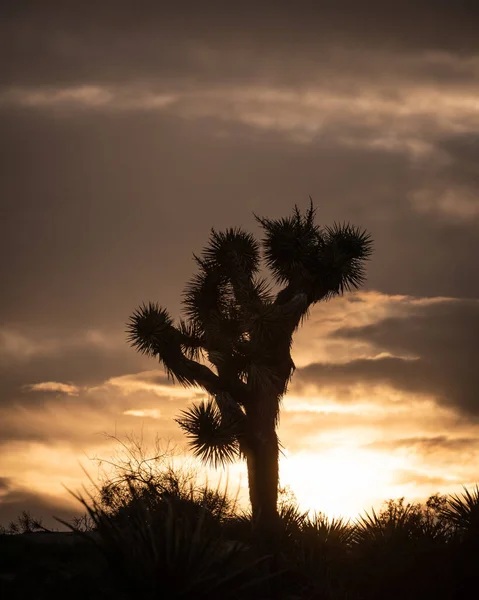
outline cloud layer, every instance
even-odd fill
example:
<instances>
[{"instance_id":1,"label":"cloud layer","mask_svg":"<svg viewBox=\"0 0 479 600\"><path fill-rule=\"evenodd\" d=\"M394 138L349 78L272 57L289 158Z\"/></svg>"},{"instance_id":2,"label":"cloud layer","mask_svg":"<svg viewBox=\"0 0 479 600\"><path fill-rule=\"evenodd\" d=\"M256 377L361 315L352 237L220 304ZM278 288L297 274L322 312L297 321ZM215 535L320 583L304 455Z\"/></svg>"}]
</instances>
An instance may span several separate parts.
<instances>
[{"instance_id":1,"label":"cloud layer","mask_svg":"<svg viewBox=\"0 0 479 600\"><path fill-rule=\"evenodd\" d=\"M366 488L376 485L382 494L423 494L474 480L470 465L477 455L477 346L479 281L475 275L479 253L479 171L476 158L479 141L479 66L478 9L473 3L369 1L368 8L352 0L288 3L247 1L223 8L212 2L143 3L142 11L125 1L106 1L97 6L51 1L12 3L0 9L0 193L2 200L0 227L0 445L6 459L2 480L9 507L44 502L42 494L82 480L77 458L111 451L103 432L139 430L182 441L172 417L196 395L172 388L155 366L126 347L124 329L128 315L142 301L157 300L179 316L182 287L194 268L192 253L201 250L210 229L241 225L259 235L252 213L281 217L313 196L321 223L348 220L370 230L375 242L375 254L368 270L367 293L319 305L295 342L296 375L285 403L280 435L290 454L282 472L299 486L302 502L339 506L349 476L359 501L372 502ZM322 458L322 478L342 473L329 497L293 478ZM356 471L346 456L358 456ZM41 496L27 499L25 489Z\"/></svg>"}]
</instances>

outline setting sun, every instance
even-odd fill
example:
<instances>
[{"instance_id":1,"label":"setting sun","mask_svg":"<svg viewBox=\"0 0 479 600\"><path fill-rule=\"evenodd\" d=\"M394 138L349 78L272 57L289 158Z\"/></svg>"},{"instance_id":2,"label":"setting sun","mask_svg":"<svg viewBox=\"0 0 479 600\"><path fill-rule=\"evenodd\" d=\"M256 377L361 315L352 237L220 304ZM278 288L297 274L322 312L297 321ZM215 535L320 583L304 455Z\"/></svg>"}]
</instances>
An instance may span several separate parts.
<instances>
[{"instance_id":1,"label":"setting sun","mask_svg":"<svg viewBox=\"0 0 479 600\"><path fill-rule=\"evenodd\" d=\"M302 452L284 458L281 463L282 483L291 486L302 508L321 511L331 516L353 518L365 509L378 505L378 499L392 497L395 470L401 466L400 461L387 455L366 451L352 444L346 447L333 448L321 454Z\"/></svg>"}]
</instances>

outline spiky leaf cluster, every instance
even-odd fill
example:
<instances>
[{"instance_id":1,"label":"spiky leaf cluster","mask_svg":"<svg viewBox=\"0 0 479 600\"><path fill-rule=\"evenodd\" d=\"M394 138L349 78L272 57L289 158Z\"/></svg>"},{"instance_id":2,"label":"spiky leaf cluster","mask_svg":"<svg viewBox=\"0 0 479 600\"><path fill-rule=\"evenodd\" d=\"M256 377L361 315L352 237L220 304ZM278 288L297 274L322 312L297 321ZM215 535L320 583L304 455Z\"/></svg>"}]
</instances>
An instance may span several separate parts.
<instances>
[{"instance_id":1,"label":"spiky leaf cluster","mask_svg":"<svg viewBox=\"0 0 479 600\"><path fill-rule=\"evenodd\" d=\"M241 275L251 277L258 271L260 259L260 255L259 246L253 235L244 231L240 228L231 228L223 232L218 232L212 229L208 246L204 249L201 261L228 279L230 279L235 272L235 276Z\"/></svg>"},{"instance_id":2,"label":"spiky leaf cluster","mask_svg":"<svg viewBox=\"0 0 479 600\"><path fill-rule=\"evenodd\" d=\"M277 283L285 286L277 295L277 302L284 304L301 292L307 295L308 305L358 288L364 283L365 277L364 263L368 260L372 252L372 240L370 234L352 225L346 223L320 228L315 222L315 210L312 204L303 216L296 206L291 217L274 220L256 217L266 233L263 242L265 260Z\"/></svg>"},{"instance_id":3,"label":"spiky leaf cluster","mask_svg":"<svg viewBox=\"0 0 479 600\"><path fill-rule=\"evenodd\" d=\"M323 243L320 228L314 223L315 211L312 204L304 216L296 205L292 216L279 219L269 219L256 216L265 233L263 240L264 258L276 281L280 284L287 284L293 281L309 276L309 272L313 267L317 258L319 250Z\"/></svg>"},{"instance_id":4,"label":"spiky leaf cluster","mask_svg":"<svg viewBox=\"0 0 479 600\"><path fill-rule=\"evenodd\" d=\"M464 492L460 495L456 494L449 496L446 505L440 509L440 514L459 531L477 536L479 532L479 487L477 484L471 491L464 487Z\"/></svg>"},{"instance_id":5,"label":"spiky leaf cluster","mask_svg":"<svg viewBox=\"0 0 479 600\"><path fill-rule=\"evenodd\" d=\"M143 354L150 356L154 356L168 350L168 346L173 341L174 335L173 321L166 309L160 307L158 303L150 303L142 305L136 309L130 318L127 325L127 340L136 350Z\"/></svg>"},{"instance_id":6,"label":"spiky leaf cluster","mask_svg":"<svg viewBox=\"0 0 479 600\"><path fill-rule=\"evenodd\" d=\"M239 455L239 444L238 439L240 423L234 419L224 419L217 405L213 400L209 400L193 405L180 413L182 415L176 420L186 435L194 454L205 462L214 466L223 465L234 461Z\"/></svg>"}]
</instances>

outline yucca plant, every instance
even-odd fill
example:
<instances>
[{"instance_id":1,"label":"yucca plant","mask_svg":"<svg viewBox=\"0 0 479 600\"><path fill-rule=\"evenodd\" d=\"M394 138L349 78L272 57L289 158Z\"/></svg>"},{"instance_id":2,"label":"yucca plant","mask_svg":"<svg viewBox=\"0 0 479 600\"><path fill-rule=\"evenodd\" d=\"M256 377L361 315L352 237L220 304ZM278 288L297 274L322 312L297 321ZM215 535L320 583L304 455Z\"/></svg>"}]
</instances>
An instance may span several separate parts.
<instances>
[{"instance_id":1,"label":"yucca plant","mask_svg":"<svg viewBox=\"0 0 479 600\"><path fill-rule=\"evenodd\" d=\"M479 486L477 485L470 491L464 486L464 491L461 495L457 494L448 496L445 504L441 507L440 514L460 535L465 535L479 538Z\"/></svg>"},{"instance_id":2,"label":"yucca plant","mask_svg":"<svg viewBox=\"0 0 479 600\"><path fill-rule=\"evenodd\" d=\"M470 592L477 584L477 566L479 559L479 486L477 485L470 490L465 487L462 494L447 495L445 503L440 507L440 514L450 526L452 534L449 546L449 567L452 573L453 585L457 598L463 598L470 597Z\"/></svg>"},{"instance_id":3,"label":"yucca plant","mask_svg":"<svg viewBox=\"0 0 479 600\"><path fill-rule=\"evenodd\" d=\"M405 503L403 498L386 502L384 508L378 513L374 510L361 516L355 523L352 540L353 571L358 586L365 586L374 598L422 598L430 592L434 584L444 593L448 592L449 529L430 504L425 506L418 503ZM390 583L395 581L393 591ZM373 578L369 573L376 573Z\"/></svg>"},{"instance_id":4,"label":"yucca plant","mask_svg":"<svg viewBox=\"0 0 479 600\"><path fill-rule=\"evenodd\" d=\"M295 367L291 357L292 335L307 315L311 306L360 287L365 279L364 267L372 252L371 236L367 233L347 223L321 227L315 223L315 210L312 205L303 215L296 206L291 216L282 219L256 218L265 233L261 242L239 227L220 232L212 230L209 242L200 257L194 256L198 271L187 286L183 298L186 318L176 325L166 309L155 303L144 304L133 313L128 324L128 340L137 350L160 361L172 379L185 386L199 386L209 395L207 400L182 412L177 421L187 436L193 452L207 463L221 465L241 457L247 461L249 492L253 515L266 527L277 521L279 443L276 431L279 419L280 405ZM272 275L271 282L259 275L262 256ZM278 293L272 293L271 283L280 287Z\"/></svg>"},{"instance_id":5,"label":"yucca plant","mask_svg":"<svg viewBox=\"0 0 479 600\"><path fill-rule=\"evenodd\" d=\"M313 513L313 515L306 520L302 527L302 534L309 536L317 542L331 546L348 547L351 543L353 538L354 530L349 521L340 517L334 518L330 518L322 513Z\"/></svg>"},{"instance_id":6,"label":"yucca plant","mask_svg":"<svg viewBox=\"0 0 479 600\"><path fill-rule=\"evenodd\" d=\"M297 538L308 513L301 510L295 501L291 502L279 502L278 513L278 519L277 526L274 532L274 544L273 553L278 552L284 552ZM244 511L231 516L225 522L225 527L230 536L248 545L261 546L261 541L263 541L264 532L258 520L251 511Z\"/></svg>"},{"instance_id":7,"label":"yucca plant","mask_svg":"<svg viewBox=\"0 0 479 600\"><path fill-rule=\"evenodd\" d=\"M321 513L314 513L303 520L300 530L296 536L289 558L293 587L301 589L302 593L301 597L320 599L338 599L346 597L346 588L349 578L349 555L352 529L348 522L340 518L329 518Z\"/></svg>"},{"instance_id":8,"label":"yucca plant","mask_svg":"<svg viewBox=\"0 0 479 600\"><path fill-rule=\"evenodd\" d=\"M95 525L95 534L83 534L86 539L94 544L104 558L111 584L110 589L111 597L140 600L154 600L162 598L193 599L238 598L240 593L249 593L272 575L261 569L267 558L250 558L239 544L232 543L225 538L216 520L206 509L198 505L188 505L184 499L171 497L161 499L155 507L132 488L126 509L114 515L105 511L93 496L85 497L80 494L73 494L82 504Z\"/></svg>"},{"instance_id":9,"label":"yucca plant","mask_svg":"<svg viewBox=\"0 0 479 600\"><path fill-rule=\"evenodd\" d=\"M353 533L353 541L357 544L361 544L368 543L372 545L379 545L384 543L399 542L410 539L421 534L421 514L419 505L409 503L404 505L404 497L398 500L390 500L386 502L386 506L378 514L373 508L370 513L366 511L356 521Z\"/></svg>"}]
</instances>

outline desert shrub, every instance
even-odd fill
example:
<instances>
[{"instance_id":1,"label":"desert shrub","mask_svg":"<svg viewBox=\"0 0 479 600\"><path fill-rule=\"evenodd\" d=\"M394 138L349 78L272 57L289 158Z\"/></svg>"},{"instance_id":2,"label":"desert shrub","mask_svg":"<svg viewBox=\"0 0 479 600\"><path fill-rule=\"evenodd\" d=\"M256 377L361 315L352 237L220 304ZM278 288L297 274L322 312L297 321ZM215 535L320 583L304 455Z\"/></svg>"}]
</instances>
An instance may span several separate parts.
<instances>
[{"instance_id":1,"label":"desert shrub","mask_svg":"<svg viewBox=\"0 0 479 600\"><path fill-rule=\"evenodd\" d=\"M95 543L106 560L112 591L116 597L141 599L172 598L234 598L247 589L258 587L268 577L262 568L263 559L251 559L245 550L237 544L229 542L225 537L217 519L210 511L196 503L174 496L161 498L155 507L132 488L124 506L127 510L113 514L104 510L97 500L76 495L95 524L96 535L90 539Z\"/></svg>"},{"instance_id":2,"label":"desert shrub","mask_svg":"<svg viewBox=\"0 0 479 600\"><path fill-rule=\"evenodd\" d=\"M213 489L207 482L200 482L197 473L191 468L175 466L173 460L175 452L170 446L162 447L157 439L153 452L148 453L141 439L130 438L123 441L114 438L119 442L122 452L112 460L96 459L100 464L109 466L109 472L101 478L101 483L95 487L95 496L97 503L103 511L113 517L127 514L131 510L135 511L135 504L140 500L153 510L167 499L183 503L184 510L195 510L200 507L204 509L220 521L233 517L237 512L237 497L229 496L227 482L224 490L220 485Z\"/></svg>"},{"instance_id":3,"label":"desert shrub","mask_svg":"<svg viewBox=\"0 0 479 600\"><path fill-rule=\"evenodd\" d=\"M387 501L379 513L372 511L361 516L355 523L352 538L353 571L356 586L368 590L369 598L382 598L386 595L390 598L422 598L430 592L432 583L439 591L439 597L449 597L440 594L447 594L451 580L449 550L452 538L450 527L441 515L440 507L442 502L441 497L435 496L423 505L418 503L405 503L404 498Z\"/></svg>"}]
</instances>

